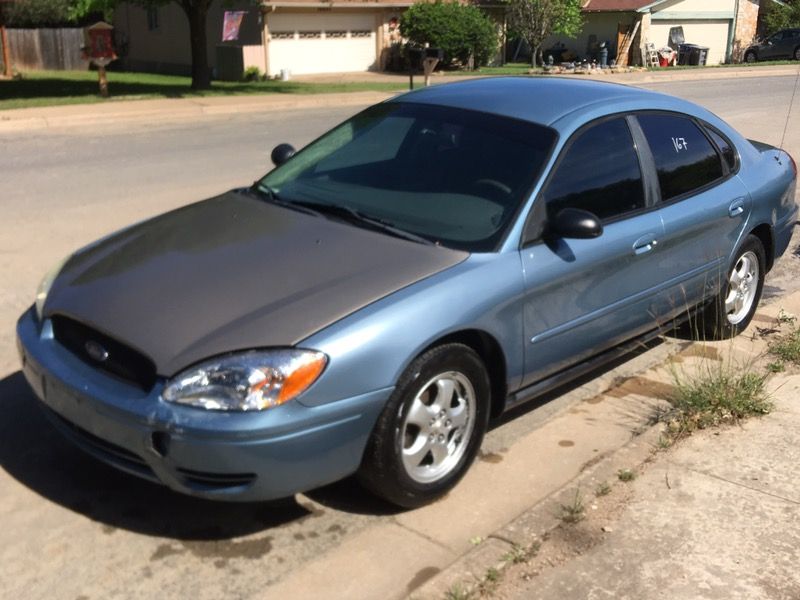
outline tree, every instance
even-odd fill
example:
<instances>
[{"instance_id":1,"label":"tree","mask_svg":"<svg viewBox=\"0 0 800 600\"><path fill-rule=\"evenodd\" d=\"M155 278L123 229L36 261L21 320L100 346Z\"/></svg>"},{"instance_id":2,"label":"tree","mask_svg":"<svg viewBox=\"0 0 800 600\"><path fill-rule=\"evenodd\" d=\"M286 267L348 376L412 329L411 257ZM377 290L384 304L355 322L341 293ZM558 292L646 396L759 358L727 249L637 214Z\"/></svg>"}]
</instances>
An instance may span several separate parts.
<instances>
[{"instance_id":1,"label":"tree","mask_svg":"<svg viewBox=\"0 0 800 600\"><path fill-rule=\"evenodd\" d=\"M72 21L69 14L70 6L70 0L27 0L23 2L9 3L4 12L5 24L11 27L36 27L57 26L67 24Z\"/></svg>"},{"instance_id":2,"label":"tree","mask_svg":"<svg viewBox=\"0 0 800 600\"><path fill-rule=\"evenodd\" d=\"M796 0L790 4L779 5L769 2L764 6L766 13L764 17L764 23L766 27L767 34L770 35L779 30L789 28L800 27L800 1Z\"/></svg>"},{"instance_id":3,"label":"tree","mask_svg":"<svg viewBox=\"0 0 800 600\"><path fill-rule=\"evenodd\" d=\"M187 18L189 23L191 53L192 67L191 65L192 89L206 89L210 87L210 72L207 53L206 22L209 8L212 0L128 0L133 3L145 7L157 7L173 2L180 6ZM119 0L73 0L72 17L79 18L86 14L94 12L102 12L109 18Z\"/></svg>"},{"instance_id":4,"label":"tree","mask_svg":"<svg viewBox=\"0 0 800 600\"><path fill-rule=\"evenodd\" d=\"M468 63L470 55L474 56L475 65L486 64L497 49L498 43L496 26L480 9L472 5L438 0L433 3L422 2L412 5L400 18L400 31L411 43L421 46L427 44L431 47L443 50L445 64L457 61L464 65Z\"/></svg>"},{"instance_id":5,"label":"tree","mask_svg":"<svg viewBox=\"0 0 800 600\"><path fill-rule=\"evenodd\" d=\"M542 45L546 38L554 34L559 34L574 38L583 28L583 19L581 12L582 0L509 0L509 23L511 28L522 38L527 42L531 49L531 65L535 67L542 50Z\"/></svg>"}]
</instances>

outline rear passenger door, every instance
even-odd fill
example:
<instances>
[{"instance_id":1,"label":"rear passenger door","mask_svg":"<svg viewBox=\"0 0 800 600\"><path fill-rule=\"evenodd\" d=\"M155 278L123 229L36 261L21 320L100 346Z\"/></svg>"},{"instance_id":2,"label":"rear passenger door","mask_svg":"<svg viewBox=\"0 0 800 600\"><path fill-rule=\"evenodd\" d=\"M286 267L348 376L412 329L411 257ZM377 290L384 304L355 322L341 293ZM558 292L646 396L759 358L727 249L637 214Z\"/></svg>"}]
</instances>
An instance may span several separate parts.
<instances>
[{"instance_id":1,"label":"rear passenger door","mask_svg":"<svg viewBox=\"0 0 800 600\"><path fill-rule=\"evenodd\" d=\"M520 252L525 281L524 322L526 370L522 385L528 385L656 326L652 308L657 298L662 277L657 267L662 231L662 223L645 185L645 179L626 117L618 116L592 124L575 134L562 151L557 163L536 200L526 225L525 241ZM605 230L595 239L567 239L547 234L547 223L563 208L577 208L591 212L600 218Z\"/></svg>"},{"instance_id":2,"label":"rear passenger door","mask_svg":"<svg viewBox=\"0 0 800 600\"><path fill-rule=\"evenodd\" d=\"M740 237L749 213L750 203L749 193L737 176L738 160L734 147L729 140L709 126L682 114L670 113L645 113L636 116L644 138L644 151L650 150L658 178L660 212L664 225L664 234L656 267L669 285L667 300L670 304L660 312L675 315L716 291L719 279L727 270L729 257Z\"/></svg>"}]
</instances>

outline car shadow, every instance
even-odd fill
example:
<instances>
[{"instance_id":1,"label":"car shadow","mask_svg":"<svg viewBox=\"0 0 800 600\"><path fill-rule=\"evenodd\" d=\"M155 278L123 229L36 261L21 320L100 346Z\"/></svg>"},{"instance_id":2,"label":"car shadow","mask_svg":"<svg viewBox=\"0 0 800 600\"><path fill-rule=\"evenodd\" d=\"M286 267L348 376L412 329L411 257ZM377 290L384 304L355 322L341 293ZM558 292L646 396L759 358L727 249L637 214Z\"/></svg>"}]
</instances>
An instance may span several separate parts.
<instances>
[{"instance_id":1,"label":"car shadow","mask_svg":"<svg viewBox=\"0 0 800 600\"><path fill-rule=\"evenodd\" d=\"M89 456L61 436L48 421L20 371L0 380L0 404L4 409L4 419L0 421L0 467L20 483L45 498L101 524L109 531L118 528L142 534L188 541L209 541L224 540L290 524L314 515L316 508L300 504L295 498L272 502L236 503L233 511L231 503L210 501L183 495L158 485L121 472ZM308 497L330 508L364 514L392 514L391 506L372 498L351 479L313 491Z\"/></svg>"},{"instance_id":2,"label":"car shadow","mask_svg":"<svg viewBox=\"0 0 800 600\"><path fill-rule=\"evenodd\" d=\"M584 374L568 381L548 391L506 411L494 419L490 421L489 427L490 431L506 424L524 415L541 408L559 397L571 392L641 355L655 348L663 343L662 338L655 338L642 344L629 352L611 360ZM670 337L674 337L671 333Z\"/></svg>"}]
</instances>

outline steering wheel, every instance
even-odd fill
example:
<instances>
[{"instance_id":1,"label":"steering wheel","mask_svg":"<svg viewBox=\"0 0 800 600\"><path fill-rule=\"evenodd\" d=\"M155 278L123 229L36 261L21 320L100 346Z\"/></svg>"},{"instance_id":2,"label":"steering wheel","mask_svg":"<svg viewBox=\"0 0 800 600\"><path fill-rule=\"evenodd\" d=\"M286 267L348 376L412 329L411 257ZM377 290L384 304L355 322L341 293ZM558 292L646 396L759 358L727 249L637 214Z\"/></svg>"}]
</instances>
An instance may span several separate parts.
<instances>
[{"instance_id":1,"label":"steering wheel","mask_svg":"<svg viewBox=\"0 0 800 600\"><path fill-rule=\"evenodd\" d=\"M503 198L504 198L512 194L512 189L507 185L497 180L489 178L483 178L475 180L471 184L472 187L483 187L490 188L501 193Z\"/></svg>"}]
</instances>

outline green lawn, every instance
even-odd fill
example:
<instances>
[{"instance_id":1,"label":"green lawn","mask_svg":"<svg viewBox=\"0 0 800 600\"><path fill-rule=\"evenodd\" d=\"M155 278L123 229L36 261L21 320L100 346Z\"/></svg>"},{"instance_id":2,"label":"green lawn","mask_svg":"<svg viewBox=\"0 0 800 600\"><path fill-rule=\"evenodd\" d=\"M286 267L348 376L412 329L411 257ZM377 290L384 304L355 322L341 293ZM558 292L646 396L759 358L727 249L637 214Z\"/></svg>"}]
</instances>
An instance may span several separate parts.
<instances>
[{"instance_id":1,"label":"green lawn","mask_svg":"<svg viewBox=\"0 0 800 600\"><path fill-rule=\"evenodd\" d=\"M196 91L190 89L190 78L142 73L108 72L110 99L104 99L99 96L97 73L92 71L41 71L24 73L21 79L11 80L0 80L0 110L17 108L155 98L177 98L228 95L263 94L308 94L365 91L397 91L405 89L407 84L403 81L397 83L377 82L326 83L312 83L271 81L241 83L233 82L214 82L210 90Z\"/></svg>"},{"instance_id":2,"label":"green lawn","mask_svg":"<svg viewBox=\"0 0 800 600\"><path fill-rule=\"evenodd\" d=\"M527 75L532 66L527 63L508 63L499 67L482 67L472 71L444 71L444 75L449 76L469 76L482 75L487 76L498 75Z\"/></svg>"}]
</instances>

